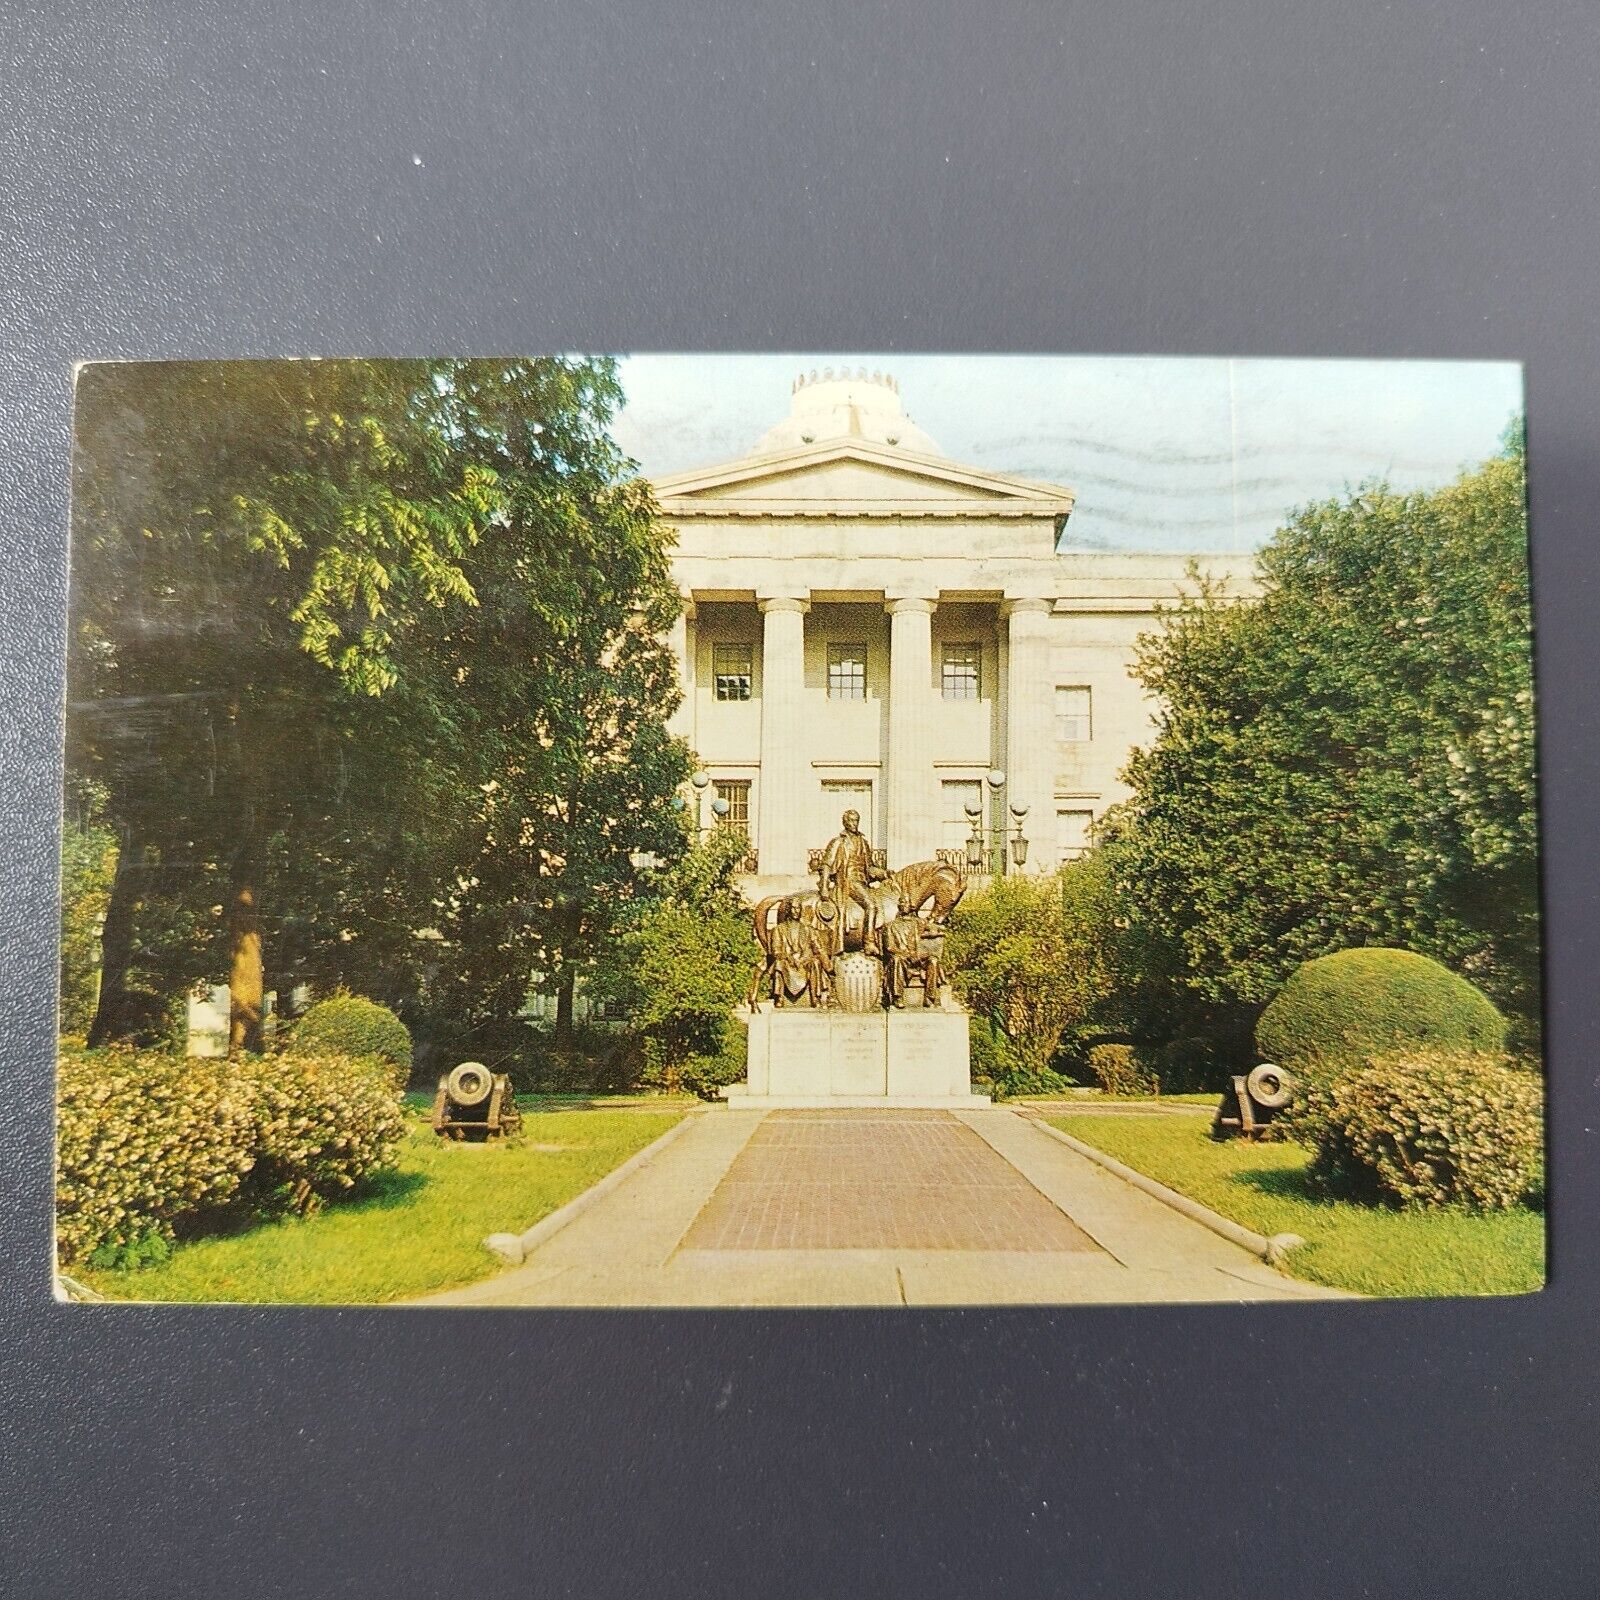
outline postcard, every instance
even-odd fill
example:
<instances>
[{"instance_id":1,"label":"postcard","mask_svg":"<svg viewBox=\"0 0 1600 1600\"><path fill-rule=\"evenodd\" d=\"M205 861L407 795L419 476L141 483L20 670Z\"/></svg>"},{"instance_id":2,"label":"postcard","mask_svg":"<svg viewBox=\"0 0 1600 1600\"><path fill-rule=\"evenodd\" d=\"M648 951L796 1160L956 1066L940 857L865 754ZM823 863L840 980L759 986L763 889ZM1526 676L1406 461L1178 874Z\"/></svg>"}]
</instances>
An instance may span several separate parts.
<instances>
[{"instance_id":1,"label":"postcard","mask_svg":"<svg viewBox=\"0 0 1600 1600\"><path fill-rule=\"evenodd\" d=\"M76 391L64 816L55 1286L70 1301L660 1307L1266 1302L1529 1293L1545 1280L1537 800L1521 369L1514 364L1025 355L688 354L85 364Z\"/></svg>"}]
</instances>

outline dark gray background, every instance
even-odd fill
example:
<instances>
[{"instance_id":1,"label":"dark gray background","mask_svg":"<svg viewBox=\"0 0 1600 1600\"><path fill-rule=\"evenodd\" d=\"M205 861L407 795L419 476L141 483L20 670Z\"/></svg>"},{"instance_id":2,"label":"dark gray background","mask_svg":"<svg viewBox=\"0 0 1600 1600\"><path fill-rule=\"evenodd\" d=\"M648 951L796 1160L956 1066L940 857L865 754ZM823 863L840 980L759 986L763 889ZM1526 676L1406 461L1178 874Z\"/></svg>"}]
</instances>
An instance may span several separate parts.
<instances>
[{"instance_id":1,"label":"dark gray background","mask_svg":"<svg viewBox=\"0 0 1600 1600\"><path fill-rule=\"evenodd\" d=\"M0 11L3 367L0 884L5 1475L0 1494L6 1592L39 1596L828 1595L1592 1595L1600 1585L1595 1527L1595 738L1596 277L1600 30L1592 0L1095 0L876 0L309 2L107 1ZM567 347L1037 350L1527 359L1545 792L1556 1235L1552 1287L1526 1300L1324 1306L741 1315L58 1308L46 1288L59 740L71 361L84 357L527 352Z\"/></svg>"}]
</instances>

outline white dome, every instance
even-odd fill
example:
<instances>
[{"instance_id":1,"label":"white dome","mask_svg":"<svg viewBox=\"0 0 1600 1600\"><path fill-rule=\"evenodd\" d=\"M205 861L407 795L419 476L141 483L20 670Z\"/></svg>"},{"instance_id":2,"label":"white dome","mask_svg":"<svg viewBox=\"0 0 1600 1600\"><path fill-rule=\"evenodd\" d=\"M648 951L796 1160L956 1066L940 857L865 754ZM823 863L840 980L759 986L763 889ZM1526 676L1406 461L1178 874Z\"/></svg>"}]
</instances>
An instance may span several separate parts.
<instances>
[{"instance_id":1,"label":"white dome","mask_svg":"<svg viewBox=\"0 0 1600 1600\"><path fill-rule=\"evenodd\" d=\"M794 382L790 415L761 436L752 453L760 455L842 438L857 438L924 454L941 455L938 445L904 414L896 381L888 374L860 369L857 373L828 368L800 375Z\"/></svg>"}]
</instances>

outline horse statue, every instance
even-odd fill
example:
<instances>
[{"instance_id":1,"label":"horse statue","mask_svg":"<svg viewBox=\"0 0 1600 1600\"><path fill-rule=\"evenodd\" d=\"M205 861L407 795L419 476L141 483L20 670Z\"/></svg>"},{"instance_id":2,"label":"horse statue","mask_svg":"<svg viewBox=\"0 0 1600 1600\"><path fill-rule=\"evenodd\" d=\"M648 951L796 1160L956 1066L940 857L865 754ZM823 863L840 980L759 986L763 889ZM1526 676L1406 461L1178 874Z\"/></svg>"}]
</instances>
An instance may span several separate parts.
<instances>
[{"instance_id":1,"label":"horse statue","mask_svg":"<svg viewBox=\"0 0 1600 1600\"><path fill-rule=\"evenodd\" d=\"M772 895L759 902L752 912L754 934L766 959L772 956L772 932L777 910L788 898L798 901L802 921L820 931L834 954L847 949L866 949L875 954L876 931L895 919L902 899L909 901L916 915L928 910L931 922L942 927L965 893L965 885L959 869L948 863L928 859L896 870L866 886L873 904L875 928L869 938L865 929L866 913L852 901L841 906L813 891L795 895Z\"/></svg>"}]
</instances>

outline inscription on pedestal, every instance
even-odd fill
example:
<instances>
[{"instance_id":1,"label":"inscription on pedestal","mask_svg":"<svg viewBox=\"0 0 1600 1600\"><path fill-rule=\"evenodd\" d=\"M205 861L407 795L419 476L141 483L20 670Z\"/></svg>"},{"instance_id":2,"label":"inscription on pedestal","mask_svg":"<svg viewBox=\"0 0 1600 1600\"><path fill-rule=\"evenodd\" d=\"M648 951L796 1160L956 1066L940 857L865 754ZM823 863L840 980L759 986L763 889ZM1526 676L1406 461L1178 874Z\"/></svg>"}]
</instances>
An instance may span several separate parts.
<instances>
[{"instance_id":1,"label":"inscription on pedestal","mask_svg":"<svg viewBox=\"0 0 1600 1600\"><path fill-rule=\"evenodd\" d=\"M891 1094L927 1095L966 1094L970 1092L968 1020L964 1014L926 1011L900 1012L888 1016L886 1091Z\"/></svg>"},{"instance_id":2,"label":"inscription on pedestal","mask_svg":"<svg viewBox=\"0 0 1600 1600\"><path fill-rule=\"evenodd\" d=\"M840 1013L832 1016L830 1071L830 1092L839 1095L884 1095L887 1090L887 1078L884 1019L881 1013L858 1015Z\"/></svg>"}]
</instances>

